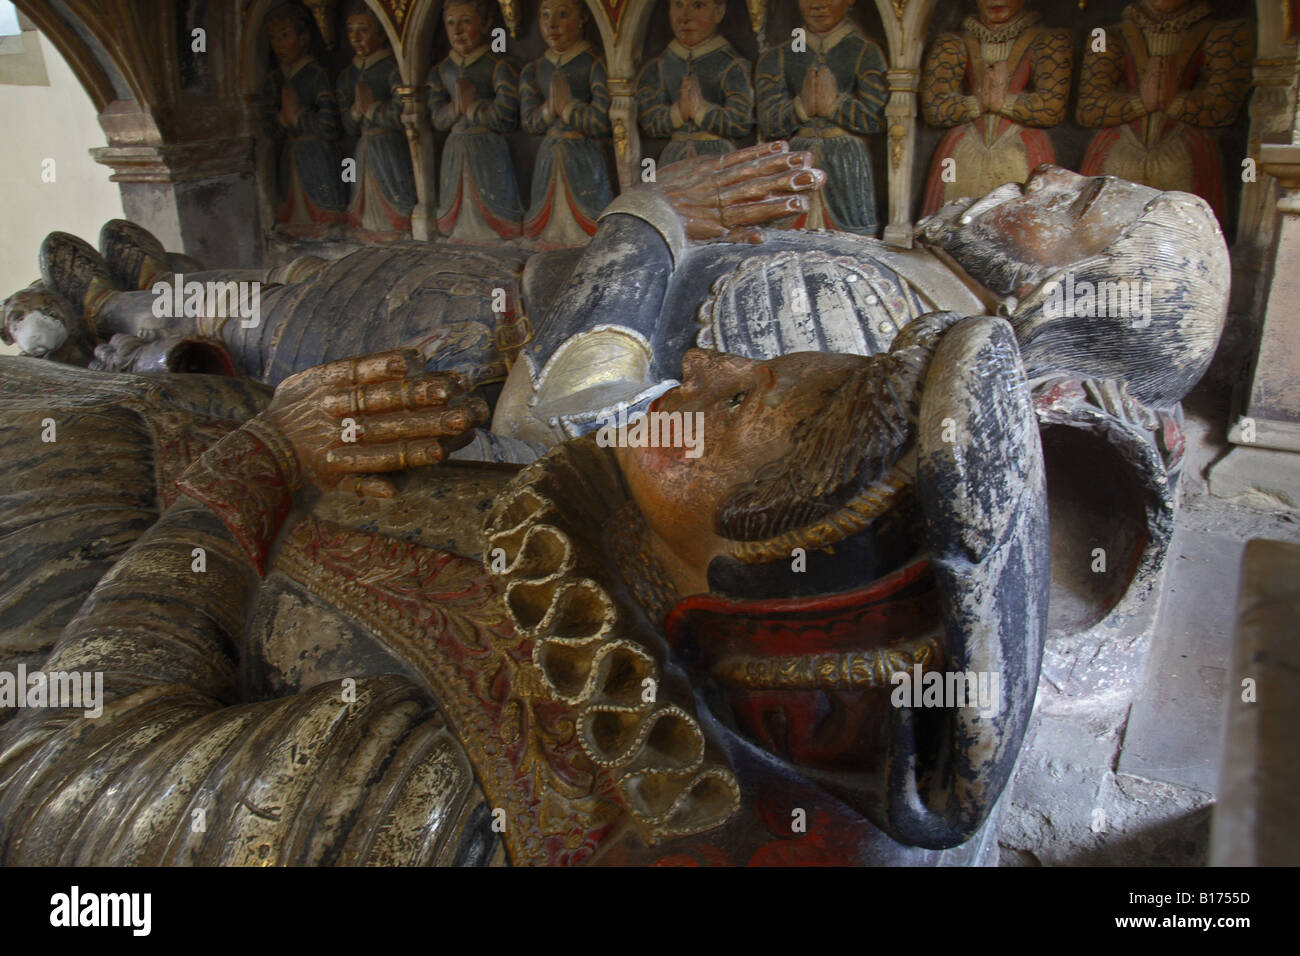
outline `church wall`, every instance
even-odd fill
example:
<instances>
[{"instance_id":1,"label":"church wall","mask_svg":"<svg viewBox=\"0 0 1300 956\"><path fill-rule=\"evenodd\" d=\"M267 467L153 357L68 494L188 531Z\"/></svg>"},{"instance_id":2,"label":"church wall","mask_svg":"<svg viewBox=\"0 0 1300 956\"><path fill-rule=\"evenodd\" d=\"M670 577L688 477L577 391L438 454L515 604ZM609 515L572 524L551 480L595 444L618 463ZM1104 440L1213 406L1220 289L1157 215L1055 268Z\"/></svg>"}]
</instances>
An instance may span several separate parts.
<instances>
[{"instance_id":1,"label":"church wall","mask_svg":"<svg viewBox=\"0 0 1300 956\"><path fill-rule=\"evenodd\" d=\"M4 196L5 228L0 231L0 288L5 296L38 278L36 252L48 231L63 230L94 242L104 221L123 216L123 202L118 188L109 181L108 171L93 161L89 150L106 145L92 102L59 52L36 29L28 29L18 38L4 38L7 48L21 42L24 51L37 50L47 79L43 85L10 85L2 69L5 56L32 56L28 53L0 53L0 124L7 132L0 145L0 195ZM54 182L43 182L43 162L54 159Z\"/></svg>"}]
</instances>

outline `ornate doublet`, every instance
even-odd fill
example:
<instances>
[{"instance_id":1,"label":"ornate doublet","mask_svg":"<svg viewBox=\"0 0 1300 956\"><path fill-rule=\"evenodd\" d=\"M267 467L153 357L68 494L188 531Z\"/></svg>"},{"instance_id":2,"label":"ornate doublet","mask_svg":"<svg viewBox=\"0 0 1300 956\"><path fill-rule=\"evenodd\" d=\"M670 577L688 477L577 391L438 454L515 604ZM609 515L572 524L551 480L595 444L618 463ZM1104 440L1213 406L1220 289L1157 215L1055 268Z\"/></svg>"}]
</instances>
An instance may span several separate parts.
<instances>
[{"instance_id":1,"label":"ornate doublet","mask_svg":"<svg viewBox=\"0 0 1300 956\"><path fill-rule=\"evenodd\" d=\"M805 52L796 53L785 43L770 48L759 60L756 71L759 122L767 138L789 138L792 149L812 151L816 165L828 172L827 186L818 194L806 225L870 234L877 232L874 179L870 157L863 135L882 132L883 113L888 94L885 57L879 46L867 38L858 27L847 20L825 35L807 34ZM800 96L806 74L814 65L831 70L838 92L828 117L809 115Z\"/></svg>"},{"instance_id":2,"label":"ornate doublet","mask_svg":"<svg viewBox=\"0 0 1300 956\"><path fill-rule=\"evenodd\" d=\"M522 207L509 148L503 134L515 131L519 122L518 68L507 57L493 53L486 44L464 57L454 51L431 70L428 79L429 108L434 129L449 132L443 154L439 184L438 229L446 235L478 241L519 236ZM457 115L453 103L457 81L463 78L472 83L477 98L467 115Z\"/></svg>"},{"instance_id":3,"label":"ornate doublet","mask_svg":"<svg viewBox=\"0 0 1300 956\"><path fill-rule=\"evenodd\" d=\"M1107 30L1105 50L1085 55L1080 82L1078 120L1082 125L1100 128L1088 149L1080 171L1086 175L1111 175L1163 189L1193 192L1208 200L1222 220L1225 200L1222 161L1214 130L1234 123L1250 86L1254 41L1251 25L1244 20L1218 21L1211 19L1209 4L1199 0L1171 17L1158 17L1142 3L1126 6L1122 23ZM1149 111L1141 93L1143 76L1158 67L1175 90L1159 110Z\"/></svg>"},{"instance_id":4,"label":"ornate doublet","mask_svg":"<svg viewBox=\"0 0 1300 956\"><path fill-rule=\"evenodd\" d=\"M350 136L358 137L355 149L357 163L355 192L349 211L349 221L353 228L384 238L409 232L410 214L416 202L411 157L401 118L401 106L397 91L402 82L392 51L384 47L365 57L357 56L338 78L338 96L344 126ZM355 105L356 85L363 80L368 85L375 100L365 111Z\"/></svg>"},{"instance_id":5,"label":"ornate doublet","mask_svg":"<svg viewBox=\"0 0 1300 956\"><path fill-rule=\"evenodd\" d=\"M268 77L263 97L264 121L279 149L277 175L281 205L277 212L277 220L291 227L322 227L338 221L348 204L347 190L340 175L341 152L336 144L344 132L335 92L324 69L311 57L305 57L290 67L277 67ZM300 105L300 111L292 126L287 128L278 120L283 88L292 85Z\"/></svg>"},{"instance_id":6,"label":"ornate doublet","mask_svg":"<svg viewBox=\"0 0 1300 956\"><path fill-rule=\"evenodd\" d=\"M725 153L735 149L733 141L747 135L754 123L754 90L750 80L751 66L723 37L716 35L694 47L687 47L676 40L671 41L662 54L646 63L638 76L636 93L639 122L646 136L672 139L660 156L661 165L696 155ZM678 103L683 79L689 75L698 79L705 106L703 116L688 120L682 116Z\"/></svg>"},{"instance_id":7,"label":"ornate doublet","mask_svg":"<svg viewBox=\"0 0 1300 956\"><path fill-rule=\"evenodd\" d=\"M999 29L988 28L976 17L967 17L961 34L943 34L935 40L926 58L921 95L924 118L929 125L952 128L941 142L932 161L922 215L930 215L945 202L961 197L978 197L1007 182L1023 182L1037 165L1055 162L1055 153L1045 129L1058 125L1065 117L1073 61L1071 33L1042 26L1039 14L1029 10ZM1007 73L1006 95L996 113L986 113L973 93L988 70L995 67ZM955 160L955 181L945 183L943 175L947 159Z\"/></svg>"},{"instance_id":8,"label":"ornate doublet","mask_svg":"<svg viewBox=\"0 0 1300 956\"><path fill-rule=\"evenodd\" d=\"M609 106L610 101L603 58L584 40L560 54L550 51L524 68L520 86L522 124L529 133L546 137L540 145L532 179L532 202L524 223L524 235L561 244L579 244L595 232L597 216L614 198L600 141L610 136ZM558 116L553 114L547 104L551 82L557 71L563 74L573 98Z\"/></svg>"}]
</instances>

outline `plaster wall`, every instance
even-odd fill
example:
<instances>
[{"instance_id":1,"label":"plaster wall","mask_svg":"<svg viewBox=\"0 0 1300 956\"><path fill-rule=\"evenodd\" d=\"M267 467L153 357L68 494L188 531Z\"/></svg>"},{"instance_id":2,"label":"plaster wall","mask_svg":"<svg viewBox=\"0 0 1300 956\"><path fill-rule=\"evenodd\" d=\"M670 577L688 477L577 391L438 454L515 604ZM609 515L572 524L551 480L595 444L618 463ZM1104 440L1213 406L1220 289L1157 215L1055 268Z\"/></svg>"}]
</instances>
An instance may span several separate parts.
<instances>
[{"instance_id":1,"label":"plaster wall","mask_svg":"<svg viewBox=\"0 0 1300 956\"><path fill-rule=\"evenodd\" d=\"M6 133L0 140L0 192L6 227L0 231L0 297L6 296L38 278L36 253L45 235L53 229L69 232L95 244L100 227L108 219L124 217L119 187L109 180L112 171L92 160L89 149L107 145L91 100L59 53L37 30L25 30L21 37L22 46L37 45L48 79L48 85L14 85L8 81L2 66L3 57L16 54L0 53L0 128ZM55 182L42 182L43 161L53 158Z\"/></svg>"}]
</instances>

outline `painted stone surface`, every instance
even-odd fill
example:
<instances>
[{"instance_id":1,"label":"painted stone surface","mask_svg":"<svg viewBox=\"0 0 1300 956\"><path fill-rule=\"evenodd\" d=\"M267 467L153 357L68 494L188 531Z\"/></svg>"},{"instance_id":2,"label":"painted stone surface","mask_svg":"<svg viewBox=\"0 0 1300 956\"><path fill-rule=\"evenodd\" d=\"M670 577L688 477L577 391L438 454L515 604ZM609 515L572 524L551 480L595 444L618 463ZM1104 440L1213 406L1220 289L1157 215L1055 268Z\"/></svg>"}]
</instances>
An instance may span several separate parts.
<instances>
[{"instance_id":1,"label":"painted stone surface","mask_svg":"<svg viewBox=\"0 0 1300 956\"><path fill-rule=\"evenodd\" d=\"M665 165L694 155L727 153L735 148L735 140L749 134L754 122L754 99L752 68L716 30L724 12L724 3L676 1L669 6L669 19L675 36L666 49L643 66L637 78L637 108L641 129L646 136L671 139L658 160Z\"/></svg>"},{"instance_id":2,"label":"painted stone surface","mask_svg":"<svg viewBox=\"0 0 1300 956\"><path fill-rule=\"evenodd\" d=\"M1047 168L976 201L943 206L908 253L856 237L759 229L810 207L827 178L809 153L778 142L664 166L654 187L619 197L584 250L536 253L410 243L258 273L198 273L207 280L268 283L255 325L182 309L159 327L156 284L168 287L158 241L120 227L107 228L100 250L58 232L42 246L43 281L113 354L118 335L205 338L243 374L277 386L254 404L222 379L91 374L51 361L5 359L0 472L17 527L1 543L38 559L3 561L18 590L35 587L61 554L91 546L86 526L46 524L44 500L20 495L29 463L82 481L87 498L130 486L139 515L114 530L111 573L94 564L59 578L65 612L88 598L77 618L43 621L47 669L104 671L105 717L81 722L56 709L20 712L1 729L33 744L6 750L0 854L7 862L304 863L943 863L942 851L976 838L1005 786L1024 739L1055 594L1066 591L1103 618L1135 586L1134 571L1163 555L1160 501L1166 501L1181 457L1177 404L1209 362L1227 307L1226 247L1209 205L1197 197ZM1106 585L1087 584L1048 527L1072 505L1052 476L1101 442L1140 495L1126 522L1143 530ZM109 466L71 444L44 444L29 418L54 404L67 428L99 420L103 438L133 449ZM1096 287L1132 273L1146 281L1115 315ZM189 814L198 799L232 807L195 832ZM273 699L244 699L239 660ZM234 800L252 780L274 815ZM90 752L108 761L97 775L66 773ZM950 259L979 285L957 282Z\"/></svg>"},{"instance_id":3,"label":"painted stone surface","mask_svg":"<svg viewBox=\"0 0 1300 956\"><path fill-rule=\"evenodd\" d=\"M1077 115L1080 124L1098 129L1080 169L1086 175L1112 175L1166 189L1180 189L1205 197L1221 218L1225 211L1223 163L1215 131L1233 124L1249 90L1254 46L1254 30L1246 20L1218 21L1210 16L1210 5L1202 0L1159 3L1134 3L1125 8L1122 23L1106 28L1105 51L1086 53L1082 64Z\"/></svg>"},{"instance_id":4,"label":"painted stone surface","mask_svg":"<svg viewBox=\"0 0 1300 956\"><path fill-rule=\"evenodd\" d=\"M1038 165L1057 162L1047 130L1064 121L1073 68L1073 39L1068 31L1047 28L1036 10L1023 10L1023 4L1011 3L996 6L996 21L991 11L965 18L960 33L941 35L930 45L922 75L921 98L924 118L930 125L950 129L934 153L925 187L922 215L932 215L943 203L959 198L980 196L1007 182L1024 182Z\"/></svg>"},{"instance_id":5,"label":"painted stone surface","mask_svg":"<svg viewBox=\"0 0 1300 956\"><path fill-rule=\"evenodd\" d=\"M576 0L543 0L539 14L540 27L550 47L544 55L524 68L520 83L522 128L543 138L532 175L532 201L523 225L524 235L545 245L579 245L596 232L596 220L614 196L606 168L604 142L611 133L608 111L610 102L603 59L592 45L580 37L587 17Z\"/></svg>"}]
</instances>

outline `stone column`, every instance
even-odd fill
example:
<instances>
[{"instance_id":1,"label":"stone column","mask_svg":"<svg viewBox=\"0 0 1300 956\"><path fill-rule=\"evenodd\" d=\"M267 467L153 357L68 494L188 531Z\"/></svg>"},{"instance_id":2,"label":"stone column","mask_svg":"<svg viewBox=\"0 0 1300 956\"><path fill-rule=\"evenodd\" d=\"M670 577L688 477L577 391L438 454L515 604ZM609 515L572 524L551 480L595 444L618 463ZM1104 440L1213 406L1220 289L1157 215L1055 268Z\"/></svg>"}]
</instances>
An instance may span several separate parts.
<instances>
[{"instance_id":1,"label":"stone column","mask_svg":"<svg viewBox=\"0 0 1300 956\"><path fill-rule=\"evenodd\" d=\"M1300 349L1300 311L1295 307L1300 298L1300 144L1263 144L1260 148L1260 168L1278 180L1286 194L1277 203L1277 223L1272 259L1272 276L1263 304L1263 329L1245 413L1232 424L1228 438L1236 447L1210 471L1209 486L1212 493L1228 498L1257 491L1289 507L1300 507Z\"/></svg>"},{"instance_id":2,"label":"stone column","mask_svg":"<svg viewBox=\"0 0 1300 956\"><path fill-rule=\"evenodd\" d=\"M418 202L411 212L412 238L427 241L436 237L437 186L436 161L433 132L427 113L427 86L422 85L414 87L402 86L397 89L403 108L401 117L410 147Z\"/></svg>"},{"instance_id":3,"label":"stone column","mask_svg":"<svg viewBox=\"0 0 1300 956\"><path fill-rule=\"evenodd\" d=\"M152 231L169 251L183 252L214 268L257 268L262 260L257 179L254 170L254 139L250 136L233 136L167 144L158 143L150 133L151 124L131 101L115 101L102 110L100 118L110 145L92 150L93 159L113 169L111 181L119 184L126 217Z\"/></svg>"},{"instance_id":4,"label":"stone column","mask_svg":"<svg viewBox=\"0 0 1300 956\"><path fill-rule=\"evenodd\" d=\"M912 246L911 196L912 188L920 71L915 69L892 69L886 73L892 94L885 110L889 172L888 183L889 220L881 236L886 243L907 248Z\"/></svg>"},{"instance_id":5,"label":"stone column","mask_svg":"<svg viewBox=\"0 0 1300 956\"><path fill-rule=\"evenodd\" d=\"M628 77L611 77L607 80L611 96L610 117L620 192L639 182L641 149L635 102L635 79Z\"/></svg>"}]
</instances>

